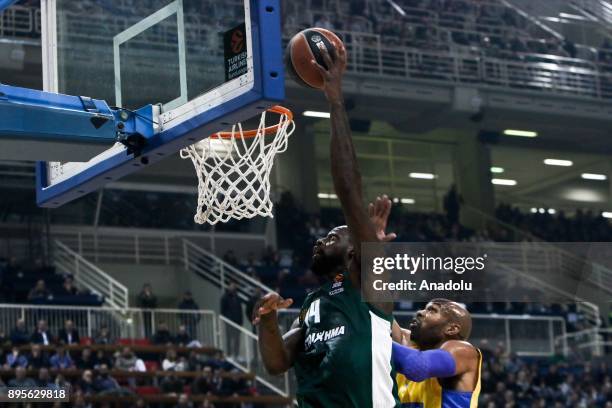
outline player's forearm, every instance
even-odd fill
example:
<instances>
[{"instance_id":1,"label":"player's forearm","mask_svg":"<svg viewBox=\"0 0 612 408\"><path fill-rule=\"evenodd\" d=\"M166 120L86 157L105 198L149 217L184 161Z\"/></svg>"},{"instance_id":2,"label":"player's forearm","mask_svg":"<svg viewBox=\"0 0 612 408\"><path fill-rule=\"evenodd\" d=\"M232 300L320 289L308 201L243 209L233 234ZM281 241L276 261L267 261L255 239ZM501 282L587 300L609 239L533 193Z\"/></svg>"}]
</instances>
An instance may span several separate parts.
<instances>
[{"instance_id":1,"label":"player's forearm","mask_svg":"<svg viewBox=\"0 0 612 408\"><path fill-rule=\"evenodd\" d=\"M265 367L268 372L273 375L281 374L289 370L292 364L289 353L287 351L280 330L276 316L263 316L260 324L258 336L258 342L261 356Z\"/></svg>"},{"instance_id":2,"label":"player's forearm","mask_svg":"<svg viewBox=\"0 0 612 408\"><path fill-rule=\"evenodd\" d=\"M394 342L392 352L392 358L396 371L412 381L419 382L429 378L444 378L456 375L456 365L453 355L447 351L439 349L423 351L413 349Z\"/></svg>"},{"instance_id":3,"label":"player's forearm","mask_svg":"<svg viewBox=\"0 0 612 408\"><path fill-rule=\"evenodd\" d=\"M354 146L351 135L349 120L342 100L330 100L331 116L331 140L330 147L331 169L335 190L345 212L353 210L357 210L365 213L362 203L362 186L361 175L358 166ZM348 217L351 214L344 214Z\"/></svg>"}]
</instances>

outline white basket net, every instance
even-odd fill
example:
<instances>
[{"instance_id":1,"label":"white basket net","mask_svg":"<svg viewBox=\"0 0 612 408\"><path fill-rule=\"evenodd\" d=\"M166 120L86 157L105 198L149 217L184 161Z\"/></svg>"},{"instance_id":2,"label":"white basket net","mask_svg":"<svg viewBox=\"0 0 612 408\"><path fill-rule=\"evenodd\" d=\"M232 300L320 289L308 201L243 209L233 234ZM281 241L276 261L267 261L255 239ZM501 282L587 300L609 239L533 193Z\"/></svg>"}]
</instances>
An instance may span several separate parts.
<instances>
[{"instance_id":1,"label":"white basket net","mask_svg":"<svg viewBox=\"0 0 612 408\"><path fill-rule=\"evenodd\" d=\"M289 137L295 129L291 112L284 108L276 107L262 113L260 122L256 131L245 131L240 123L233 126L231 132L219 133L181 150L179 155L184 159L191 159L195 167L198 179L198 203L194 221L199 224L209 223L213 225L219 222L227 222L232 219L247 219L257 216L272 217L273 205L270 198L270 175L276 154L286 151ZM266 116L270 116L272 112L280 114L278 126L266 127Z\"/></svg>"}]
</instances>

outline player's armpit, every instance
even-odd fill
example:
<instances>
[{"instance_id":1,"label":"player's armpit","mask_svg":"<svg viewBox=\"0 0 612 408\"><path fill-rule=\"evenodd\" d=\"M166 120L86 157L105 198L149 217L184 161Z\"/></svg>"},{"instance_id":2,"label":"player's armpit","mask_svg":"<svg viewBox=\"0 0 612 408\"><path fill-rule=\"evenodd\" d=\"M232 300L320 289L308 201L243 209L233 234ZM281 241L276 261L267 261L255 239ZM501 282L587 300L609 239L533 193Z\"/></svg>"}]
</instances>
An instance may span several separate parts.
<instances>
[{"instance_id":1,"label":"player's armpit","mask_svg":"<svg viewBox=\"0 0 612 408\"><path fill-rule=\"evenodd\" d=\"M439 349L449 352L454 358L456 366L456 375L458 375L478 370L479 355L478 352L474 346L467 341L451 340L444 343Z\"/></svg>"}]
</instances>

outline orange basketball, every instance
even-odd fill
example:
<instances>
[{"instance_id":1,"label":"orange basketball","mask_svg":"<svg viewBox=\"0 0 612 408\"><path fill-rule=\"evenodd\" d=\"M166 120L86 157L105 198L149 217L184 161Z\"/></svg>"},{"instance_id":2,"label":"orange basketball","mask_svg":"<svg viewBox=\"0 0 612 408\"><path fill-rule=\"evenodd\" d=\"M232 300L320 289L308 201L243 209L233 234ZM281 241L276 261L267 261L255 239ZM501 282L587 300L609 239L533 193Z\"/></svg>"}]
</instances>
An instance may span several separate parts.
<instances>
[{"instance_id":1,"label":"orange basketball","mask_svg":"<svg viewBox=\"0 0 612 408\"><path fill-rule=\"evenodd\" d=\"M344 44L337 35L330 31L322 28L309 28L298 33L292 38L287 47L285 55L285 62L290 75L300 84L312 88L323 89L323 79L321 75L312 65L311 60L315 60L324 67L327 67L321 54L320 47L325 47L328 51L332 59L336 57L337 49L344 48Z\"/></svg>"}]
</instances>

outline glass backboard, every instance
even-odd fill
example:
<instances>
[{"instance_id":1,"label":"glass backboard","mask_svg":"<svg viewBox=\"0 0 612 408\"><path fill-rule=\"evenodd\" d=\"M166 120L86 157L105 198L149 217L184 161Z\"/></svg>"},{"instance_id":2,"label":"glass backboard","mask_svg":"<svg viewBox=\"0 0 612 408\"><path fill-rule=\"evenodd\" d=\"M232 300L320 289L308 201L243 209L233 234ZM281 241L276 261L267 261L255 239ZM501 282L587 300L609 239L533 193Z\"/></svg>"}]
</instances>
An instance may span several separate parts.
<instances>
[{"instance_id":1,"label":"glass backboard","mask_svg":"<svg viewBox=\"0 0 612 408\"><path fill-rule=\"evenodd\" d=\"M37 199L40 206L57 207L156 161L233 124L256 115L284 99L284 82L281 45L279 0L78 0L42 0L44 85L46 91L105 100L109 105L134 110L152 104L154 134L137 157L120 143L110 146L108 150L86 162L40 162L37 169L38 192Z\"/></svg>"}]
</instances>

